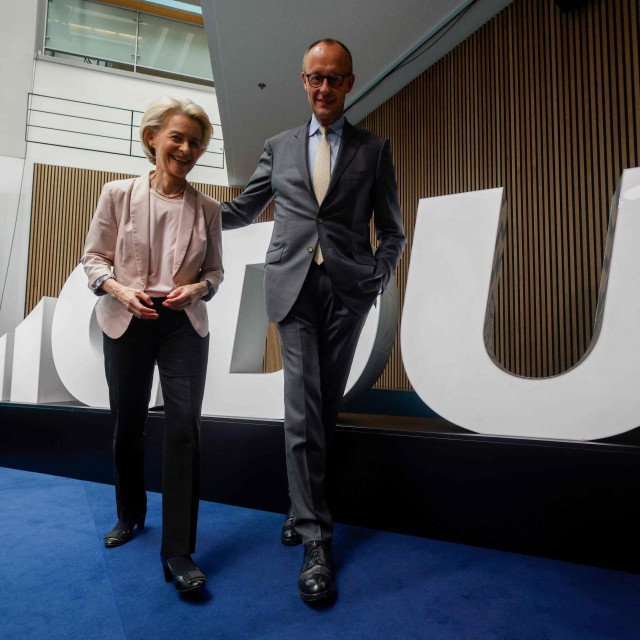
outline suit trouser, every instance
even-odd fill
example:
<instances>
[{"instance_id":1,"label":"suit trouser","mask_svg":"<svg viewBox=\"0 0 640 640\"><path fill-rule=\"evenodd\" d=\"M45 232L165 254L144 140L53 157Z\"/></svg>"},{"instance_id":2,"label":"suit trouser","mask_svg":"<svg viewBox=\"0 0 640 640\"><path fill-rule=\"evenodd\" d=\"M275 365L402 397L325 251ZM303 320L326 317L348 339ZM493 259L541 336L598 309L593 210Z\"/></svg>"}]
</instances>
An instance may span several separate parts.
<instances>
[{"instance_id":1,"label":"suit trouser","mask_svg":"<svg viewBox=\"0 0 640 640\"><path fill-rule=\"evenodd\" d=\"M331 541L333 522L325 497L327 453L332 441L337 418L360 333L368 314L356 314L346 306L335 292L324 267L313 263L297 300L288 315L278 325L284 369L285 439L288 482L296 529L305 542L316 540Z\"/></svg>"},{"instance_id":2,"label":"suit trouser","mask_svg":"<svg viewBox=\"0 0 640 640\"><path fill-rule=\"evenodd\" d=\"M152 299L159 318L155 320L140 320L134 317L125 333L116 340L104 335L105 370L108 384L111 410L115 420L113 448L114 454L116 498L118 518L123 523L132 524L147 511L144 472L144 428L147 416L155 364L157 360L164 401L165 421L163 456L163 533L161 554L166 557L194 553L199 501L200 473L200 418L207 366L209 336L202 338L196 333L184 311L175 311L162 307L160 299Z\"/></svg>"}]
</instances>

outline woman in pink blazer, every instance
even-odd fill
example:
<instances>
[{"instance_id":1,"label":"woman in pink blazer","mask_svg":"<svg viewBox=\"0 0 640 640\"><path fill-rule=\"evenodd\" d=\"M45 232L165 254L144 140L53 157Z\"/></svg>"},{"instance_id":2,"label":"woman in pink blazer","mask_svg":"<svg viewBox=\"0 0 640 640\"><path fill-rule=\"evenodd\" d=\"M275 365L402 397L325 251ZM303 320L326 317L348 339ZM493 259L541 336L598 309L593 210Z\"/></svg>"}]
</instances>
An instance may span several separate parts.
<instances>
[{"instance_id":1,"label":"woman in pink blazer","mask_svg":"<svg viewBox=\"0 0 640 640\"><path fill-rule=\"evenodd\" d=\"M142 148L156 169L138 178L107 183L102 192L88 234L82 261L92 290L100 297L96 306L96 318L104 333L105 368L109 389L111 411L115 419L114 448L115 479L118 522L103 540L108 548L129 542L136 524L142 530L146 514L143 433L148 410L155 362L158 366L164 400L165 422L163 476L163 532L161 553L166 580L173 580L179 592L202 588L207 580L191 558L195 545L199 496L199 474L200 415L205 383L209 341L206 303L215 293L222 279L220 203L195 190L185 179L207 146L213 129L205 112L191 101L163 97L150 105L140 122Z\"/></svg>"}]
</instances>

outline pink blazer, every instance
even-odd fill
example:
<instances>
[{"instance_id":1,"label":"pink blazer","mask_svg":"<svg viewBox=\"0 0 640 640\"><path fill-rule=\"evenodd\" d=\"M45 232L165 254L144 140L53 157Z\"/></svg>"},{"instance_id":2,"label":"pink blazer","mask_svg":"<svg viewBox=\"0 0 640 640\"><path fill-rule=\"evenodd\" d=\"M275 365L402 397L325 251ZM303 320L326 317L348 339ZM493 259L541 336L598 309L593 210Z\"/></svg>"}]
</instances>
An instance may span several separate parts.
<instances>
[{"instance_id":1,"label":"pink blazer","mask_svg":"<svg viewBox=\"0 0 640 640\"><path fill-rule=\"evenodd\" d=\"M150 200L149 173L137 178L110 182L104 186L86 239L82 261L90 286L104 275L112 273L120 284L139 290L145 290L149 268ZM220 203L187 184L183 199L173 262L173 282L178 286L209 280L216 292L223 278ZM126 330L133 316L122 304L100 289L94 293L101 296L96 305L97 321L105 334L112 338L119 338ZM208 334L208 318L205 300L199 300L185 310L196 332L203 337Z\"/></svg>"}]
</instances>

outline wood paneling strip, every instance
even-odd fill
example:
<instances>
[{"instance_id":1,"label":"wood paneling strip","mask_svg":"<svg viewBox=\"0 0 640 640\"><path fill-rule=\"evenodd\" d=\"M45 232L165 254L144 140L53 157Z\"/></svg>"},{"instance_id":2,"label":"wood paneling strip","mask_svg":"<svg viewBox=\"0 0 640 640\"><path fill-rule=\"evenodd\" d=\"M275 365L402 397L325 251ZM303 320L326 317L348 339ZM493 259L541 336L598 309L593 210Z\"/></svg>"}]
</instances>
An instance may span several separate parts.
<instances>
[{"instance_id":1,"label":"wood paneling strip","mask_svg":"<svg viewBox=\"0 0 640 640\"><path fill-rule=\"evenodd\" d=\"M101 3L123 8L169 18L180 21L195 24L204 27L204 23L202 15L196 14L190 12L163 6L158 4L150 3L143 0L96 0Z\"/></svg>"},{"instance_id":2,"label":"wood paneling strip","mask_svg":"<svg viewBox=\"0 0 640 640\"><path fill-rule=\"evenodd\" d=\"M358 124L391 140L408 238L407 250L397 271L402 300L419 198L504 186L509 212L505 252L495 303L492 345L500 362L513 373L529 376L553 376L571 367L583 354L591 339L610 202L622 170L640 163L640 59L639 44L640 0L592 0L573 12L561 13L551 0L517 0ZM402 368L398 344L377 386L404 389L411 388Z\"/></svg>"}]
</instances>

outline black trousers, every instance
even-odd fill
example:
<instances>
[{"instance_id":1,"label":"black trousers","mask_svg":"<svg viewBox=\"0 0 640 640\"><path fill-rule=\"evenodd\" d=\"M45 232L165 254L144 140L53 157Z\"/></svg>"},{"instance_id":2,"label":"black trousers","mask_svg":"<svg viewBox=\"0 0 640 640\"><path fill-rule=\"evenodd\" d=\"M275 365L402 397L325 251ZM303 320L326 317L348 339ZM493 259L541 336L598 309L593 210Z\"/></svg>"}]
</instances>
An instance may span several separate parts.
<instances>
[{"instance_id":1,"label":"black trousers","mask_svg":"<svg viewBox=\"0 0 640 640\"><path fill-rule=\"evenodd\" d=\"M296 528L305 542L316 540L331 541L333 522L325 496L327 456L333 437L336 421L359 337L368 314L356 314L346 306L335 292L324 267L312 263L303 287L290 313L278 325L284 369L285 439L288 481Z\"/></svg>"},{"instance_id":2,"label":"black trousers","mask_svg":"<svg viewBox=\"0 0 640 640\"><path fill-rule=\"evenodd\" d=\"M164 400L165 422L163 457L163 519L162 556L188 555L195 551L200 481L200 419L207 367L209 336L202 338L196 333L184 311L174 311L161 306L163 298L153 299L159 318L155 320L141 320L134 317L125 333L117 340L104 335L103 345L111 411L115 419L113 448L114 453L116 497L118 520L131 525L146 512L146 497L144 475L144 428L147 416L155 364L158 364Z\"/></svg>"}]
</instances>

